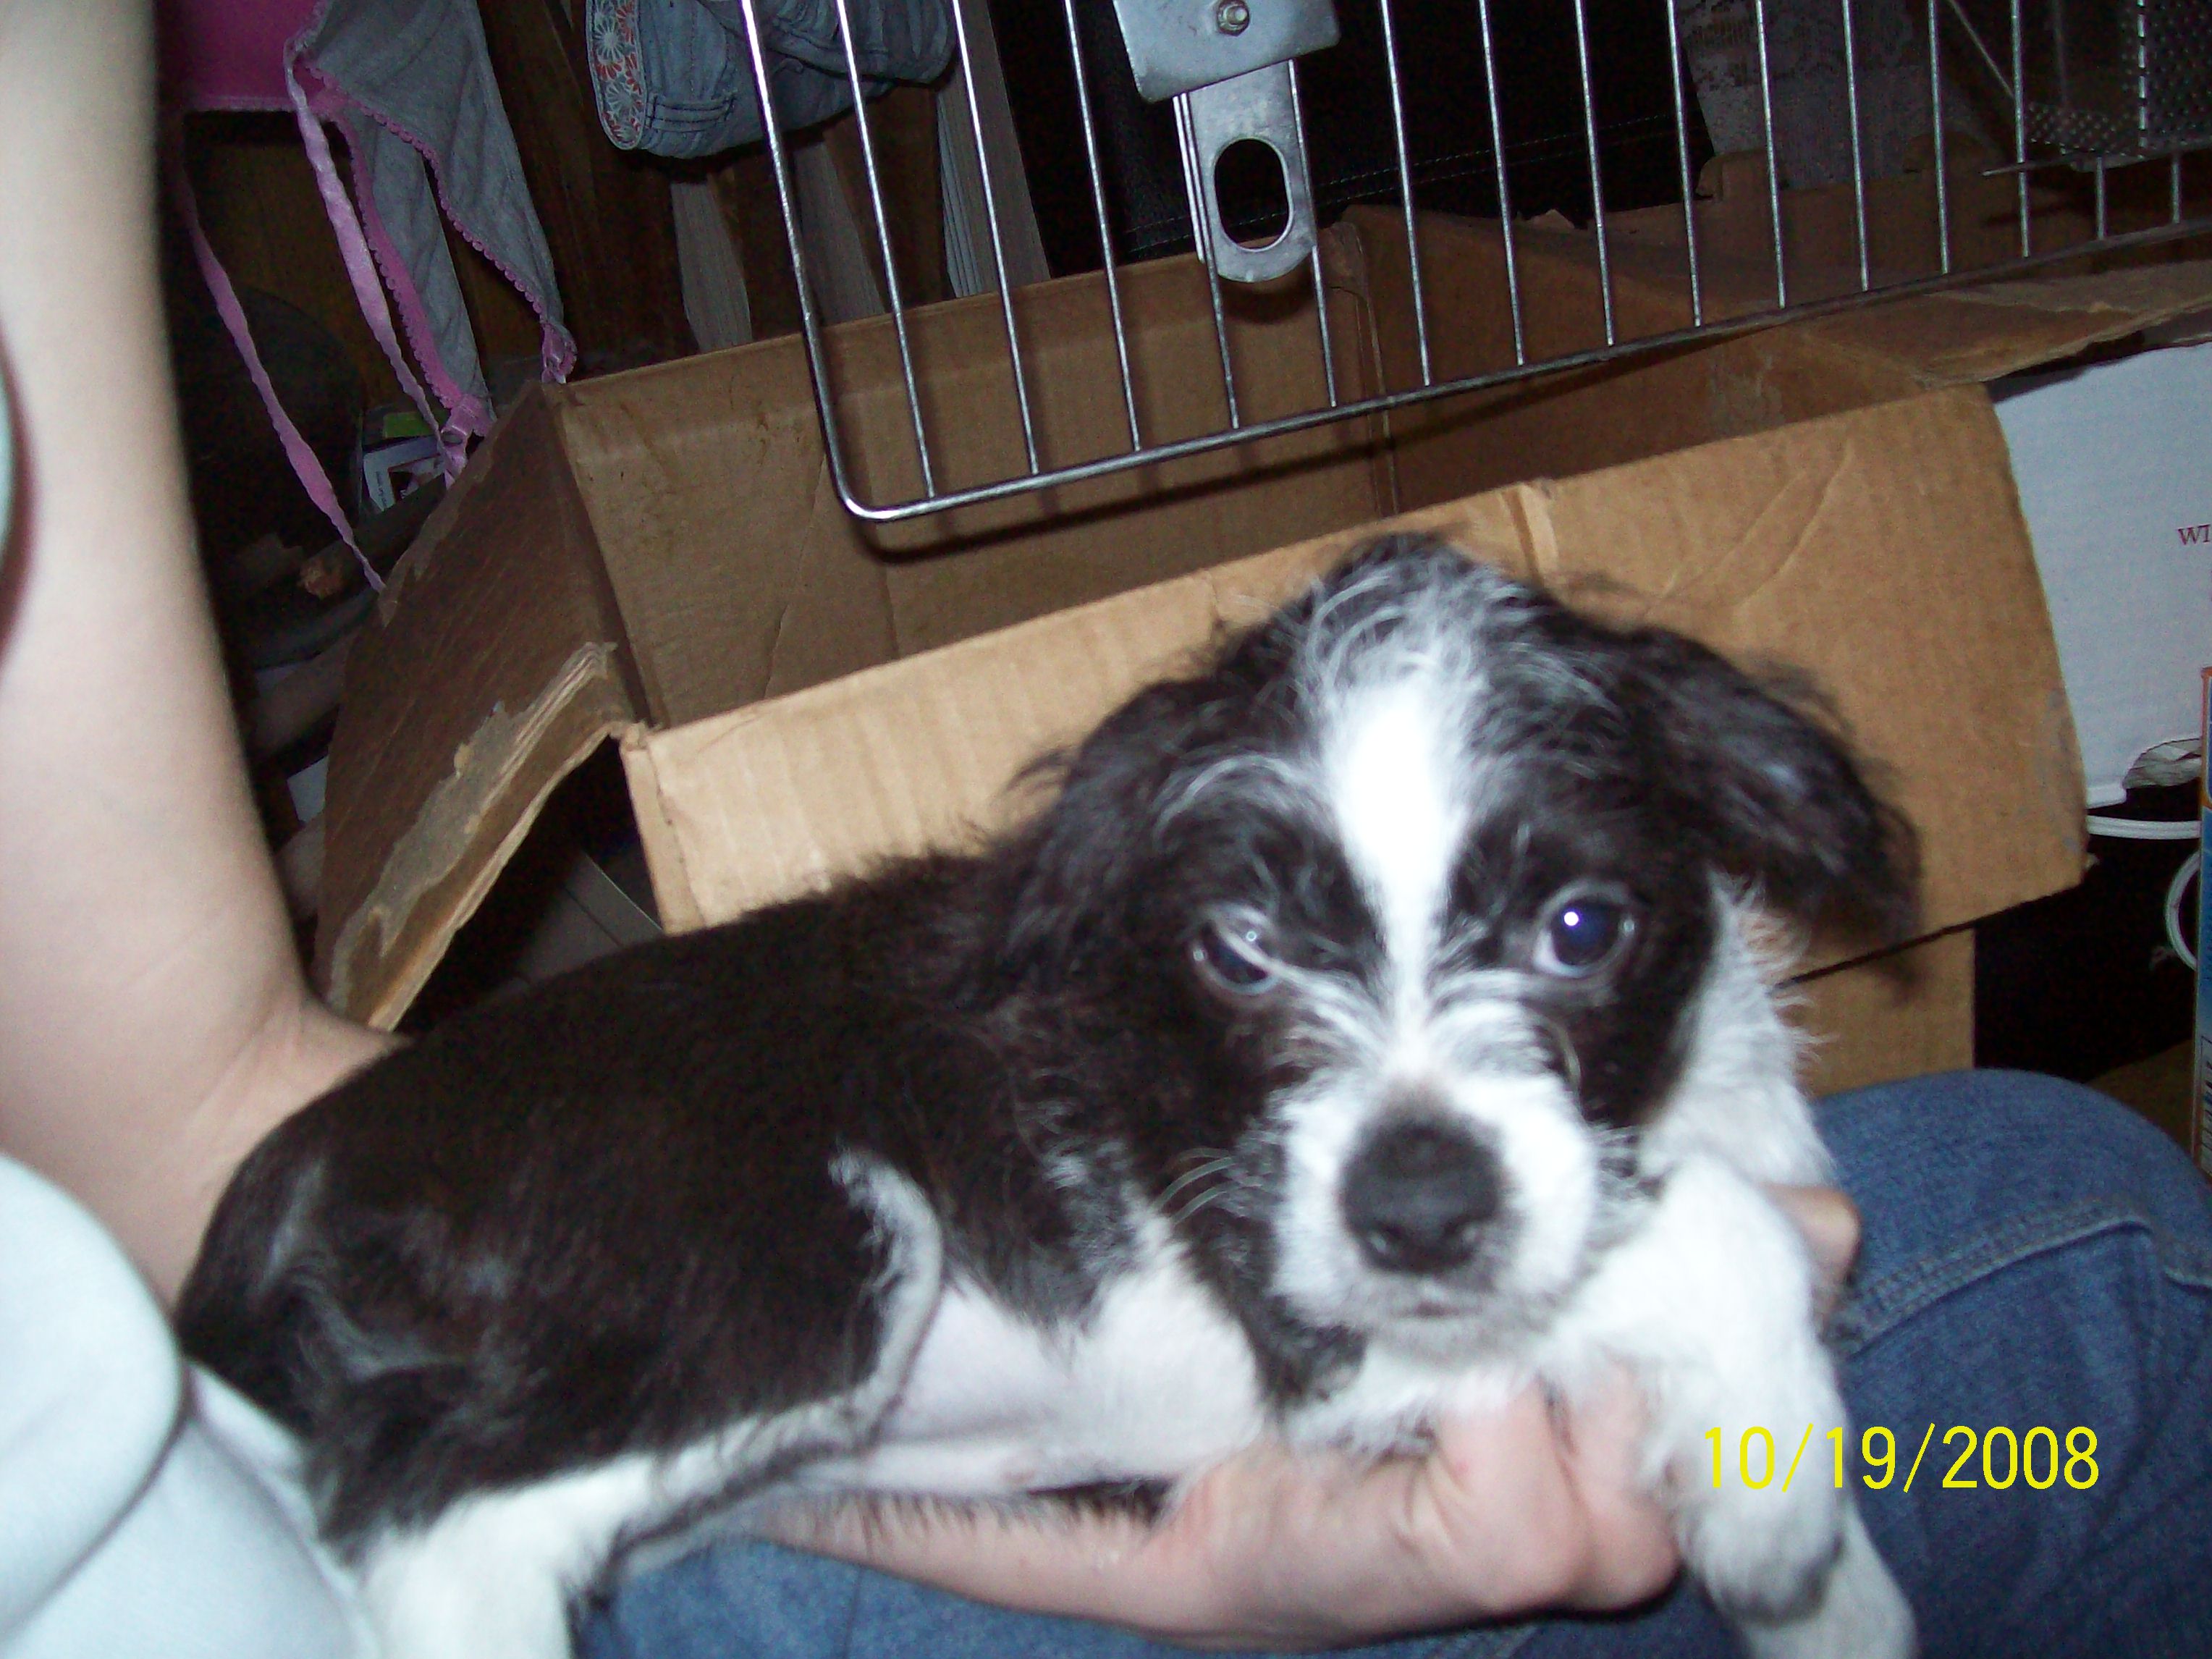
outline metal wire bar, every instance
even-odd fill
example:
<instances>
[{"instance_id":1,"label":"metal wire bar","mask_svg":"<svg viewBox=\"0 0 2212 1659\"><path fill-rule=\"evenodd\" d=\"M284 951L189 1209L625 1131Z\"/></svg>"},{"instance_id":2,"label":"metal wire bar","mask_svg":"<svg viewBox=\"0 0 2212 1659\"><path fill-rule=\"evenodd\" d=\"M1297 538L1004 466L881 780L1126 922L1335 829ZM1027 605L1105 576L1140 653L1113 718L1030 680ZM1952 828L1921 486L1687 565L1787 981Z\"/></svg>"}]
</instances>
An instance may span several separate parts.
<instances>
[{"instance_id":1,"label":"metal wire bar","mask_svg":"<svg viewBox=\"0 0 2212 1659\"><path fill-rule=\"evenodd\" d=\"M1789 309L1686 327L1610 347L1595 347L1528 365L1504 369L1274 418L1234 431L1221 431L1056 470L1043 479L1012 478L933 498L882 507L860 502L848 492L842 495L848 511L869 522L893 522L1011 496L1048 484L1073 483L1146 465L1174 460L1240 443L1312 429L1343 419L1383 412L1609 362L1628 354L1656 351L1690 343L1729 338L1789 321L1803 321L1855 308L1865 303L1861 295L1850 293L1820 301L1800 302ZM2203 220L2118 234L2096 246L2095 252L2118 252L2153 246L2212 229L2212 215ZM1902 281L1883 288L1885 296L1906 297L1945 290L1992 274L1988 269ZM2049 249L1993 269L2010 273L2039 268L2093 251L2083 246Z\"/></svg>"},{"instance_id":2,"label":"metal wire bar","mask_svg":"<svg viewBox=\"0 0 2212 1659\"><path fill-rule=\"evenodd\" d=\"M1929 0L1927 11L1932 139L1941 272L1947 275L1953 270L1948 183L1948 162L1942 100L1938 0Z\"/></svg>"},{"instance_id":3,"label":"metal wire bar","mask_svg":"<svg viewBox=\"0 0 2212 1659\"><path fill-rule=\"evenodd\" d=\"M1194 238L1208 283L1213 328L1218 352L1231 431L1240 429L1242 423L1218 273L1207 221L1212 216L1205 208L1200 192L1213 189L1197 149L1194 128L1188 108L1187 94L1175 97L1174 108Z\"/></svg>"},{"instance_id":4,"label":"metal wire bar","mask_svg":"<svg viewBox=\"0 0 2212 1659\"><path fill-rule=\"evenodd\" d=\"M1872 284L1861 111L1859 100L1855 27L1851 0L1840 0L1852 173L1855 240L1861 293L1870 290Z\"/></svg>"},{"instance_id":5,"label":"metal wire bar","mask_svg":"<svg viewBox=\"0 0 2212 1659\"><path fill-rule=\"evenodd\" d=\"M2212 149L2212 137L2200 141L2160 147L2152 153L2103 152L2075 148L2062 149L2043 156L2033 156L2023 165L2008 161L1978 168L1980 177L2011 177L2014 173L2063 170L2091 171L2100 161L2112 171L2165 161Z\"/></svg>"},{"instance_id":6,"label":"metal wire bar","mask_svg":"<svg viewBox=\"0 0 2212 1659\"><path fill-rule=\"evenodd\" d=\"M1762 120L1763 142L1773 247L1778 307L1788 306L1788 299L1784 234L1770 68L1768 31L1765 0L1754 0L1754 17Z\"/></svg>"},{"instance_id":7,"label":"metal wire bar","mask_svg":"<svg viewBox=\"0 0 2212 1659\"><path fill-rule=\"evenodd\" d=\"M1692 325L1703 324L1703 307L1697 242L1694 180L1691 163L1683 61L1674 0L1660 0L1666 19L1671 70L1670 76L1680 172ZM1518 319L1516 315L1516 362L1521 361L1518 352ZM1845 1L1847 32L1849 0ZM1493 91L1493 122L1496 106Z\"/></svg>"},{"instance_id":8,"label":"metal wire bar","mask_svg":"<svg viewBox=\"0 0 2212 1659\"><path fill-rule=\"evenodd\" d=\"M1122 392L1132 449L1143 447L1109 219L1090 98L1088 81L1074 0L1062 0L1077 86L1077 98L1094 205Z\"/></svg>"},{"instance_id":9,"label":"metal wire bar","mask_svg":"<svg viewBox=\"0 0 2212 1659\"><path fill-rule=\"evenodd\" d=\"M1320 238L1316 237L1309 257L1327 397L1332 410L1340 404L1340 394L1333 353L1325 275ZM1297 60L1293 58L1288 64L1288 80L1292 115L1301 154L1308 153Z\"/></svg>"},{"instance_id":10,"label":"metal wire bar","mask_svg":"<svg viewBox=\"0 0 2212 1659\"><path fill-rule=\"evenodd\" d=\"M934 493L935 486L894 252L863 87L851 40L849 0L836 0L841 40L847 43L846 59L872 214L874 218L910 418L925 493Z\"/></svg>"},{"instance_id":11,"label":"metal wire bar","mask_svg":"<svg viewBox=\"0 0 2212 1659\"><path fill-rule=\"evenodd\" d=\"M1320 243L1317 238L1310 258L1326 392L1332 410L1340 405L1340 397L1334 360L1324 269Z\"/></svg>"},{"instance_id":12,"label":"metal wire bar","mask_svg":"<svg viewBox=\"0 0 2212 1659\"><path fill-rule=\"evenodd\" d=\"M2011 100L2013 106L2015 160L2021 167L2016 176L2016 198L2021 255L2027 258L2033 252L2030 185L2025 165L2027 158L2027 109L2021 0L2011 0L2009 11L2011 36ZM2100 206L2101 210L2103 179L2100 169L2099 176ZM2100 210L2099 235L2103 234Z\"/></svg>"},{"instance_id":13,"label":"metal wire bar","mask_svg":"<svg viewBox=\"0 0 2212 1659\"><path fill-rule=\"evenodd\" d=\"M1015 315L1005 250L979 102L975 92L976 80L963 0L952 0L951 9L955 26L957 45L965 85L972 140L975 145L981 184L1029 471L1033 476L1042 471ZM745 0L749 9L756 0Z\"/></svg>"},{"instance_id":14,"label":"metal wire bar","mask_svg":"<svg viewBox=\"0 0 2212 1659\"><path fill-rule=\"evenodd\" d=\"M2019 85L2017 58L2014 76L2009 81L1959 0L1946 0L1949 9L1992 79L2008 101L2015 97L2014 88Z\"/></svg>"},{"instance_id":15,"label":"metal wire bar","mask_svg":"<svg viewBox=\"0 0 2212 1659\"><path fill-rule=\"evenodd\" d=\"M2138 148L2147 143L2148 109L2148 8L2143 0L2137 0L2133 9L2136 51L2136 107L2138 114L2136 139Z\"/></svg>"},{"instance_id":16,"label":"metal wire bar","mask_svg":"<svg viewBox=\"0 0 2212 1659\"><path fill-rule=\"evenodd\" d=\"M2009 74L1990 57L1957 0L1927 0L1929 102L1940 273L1877 287L1871 245L1871 155L1865 131L1856 0L1839 0L1851 159L1851 215L1858 283L1831 299L1792 304L1792 287L1807 286L1786 235L1779 163L1788 146L1776 126L1778 93L1788 114L1790 87L1775 79L1782 64L1766 0L1753 0L1775 299L1772 308L1716 325L1707 315L1711 220L1702 238L1690 143L1692 95L1680 22L1666 0L1683 233L1692 297L1689 327L1644 339L1623 341L1612 235L1623 228L1605 199L1605 154L1600 149L1589 0L1573 0L1576 64L1592 195L1591 232L1582 258L1594 252L1604 314L1604 344L1547 360L1531 361L1503 110L1512 65L1500 64L1491 0L1475 0L1513 340L1512 368L1443 380L1435 355L1443 338L1431 330L1417 207L1407 85L1392 0L1378 0L1389 78L1390 116L1408 254L1420 382L1392 389L1346 380L1336 370L1328 289L1328 271L1318 245L1301 262L1308 267L1327 402L1278 418L1248 420L1242 409L1224 284L1217 183L1199 143L1199 123L1187 95L1174 101L1181 158L1222 374L1227 426L1147 449L1135 392L1138 323L1125 306L1122 263L1115 258L1106 151L1074 0L1060 0L1077 79L1081 125L1128 445L1099 459L1049 470L1040 451L1042 410L1032 404L1030 376L1042 368L1024 361L1007 261L1016 252L998 216L1008 179L988 168L980 182L999 287L1000 309L1025 447L1028 471L941 494L936 465L944 459L932 453L915 351L925 342L910 333L910 307L897 273L887 204L892 199L879 167L879 135L864 104L867 87L848 50L846 76L855 102L868 186L921 473L921 493L888 505L864 503L857 498L857 459L850 470L830 383L824 299L816 291L823 245L810 263L804 238L794 152L775 118L757 0L742 0L756 88L769 119L764 123L785 229L797 278L807 362L814 382L827 459L841 500L859 519L893 522L1697 341L1730 337L1776 321L1815 317L1863 303L1868 295L1931 292L1998 271L2013 272L2085 251L2123 251L2212 230L2212 212L2191 216L2185 149L2210 147L2161 132L2153 143L2147 105L2139 98L2132 143L2125 134L2100 147L2030 145L2025 0L2007 0L2011 33ZM1995 255L1996 263L1960 270L1961 246L1954 241L1945 119L1945 29L1968 29L1969 48L1954 37L1951 59L1978 50L2013 103L2011 158L1974 167L1984 177L2014 173L2019 256ZM2070 167L2091 173L2094 190L2094 240L2039 251L2030 172ZM2167 163L2167 211L2156 228L2113 235L2111 172L2139 161ZM962 65L973 76L975 53L991 68L988 42L958 0L955 20ZM1291 129L1303 146L1306 127L1297 63L1287 68ZM2157 61L2138 15L2133 68L2138 93ZM983 156L985 115L973 98L963 125ZM850 27L852 0L836 0L840 27Z\"/></svg>"},{"instance_id":17,"label":"metal wire bar","mask_svg":"<svg viewBox=\"0 0 2212 1659\"><path fill-rule=\"evenodd\" d=\"M822 340L820 319L811 282L787 144L774 105L769 73L757 18L757 0L740 0L755 84L793 270L810 372L815 387L817 412L823 431L825 453L842 499L854 511L854 493L844 471L842 452Z\"/></svg>"},{"instance_id":18,"label":"metal wire bar","mask_svg":"<svg viewBox=\"0 0 2212 1659\"><path fill-rule=\"evenodd\" d=\"M1590 70L1584 0L1574 0L1573 9L1577 58L1593 200L1593 214L1605 338L1609 345L1617 339L1605 219L1601 165L1595 110L1595 98Z\"/></svg>"},{"instance_id":19,"label":"metal wire bar","mask_svg":"<svg viewBox=\"0 0 2212 1659\"><path fill-rule=\"evenodd\" d=\"M1524 364L1527 359L1515 240L1515 221L1510 200L1493 35L1491 23L1489 0L1478 0L1478 15L1482 40L1490 129L1494 155L1501 233L1516 365ZM1676 61L1678 117L1680 111L1680 57ZM1671 2L1668 0L1670 33L1674 27ZM1696 284L1694 246L1692 252L1692 289Z\"/></svg>"},{"instance_id":20,"label":"metal wire bar","mask_svg":"<svg viewBox=\"0 0 2212 1659\"><path fill-rule=\"evenodd\" d=\"M1398 56L1391 0L1378 0L1389 80L1394 136L1407 237L1421 380L1425 386L1432 382L1425 290L1421 272L1417 217L1404 108L1401 71Z\"/></svg>"}]
</instances>

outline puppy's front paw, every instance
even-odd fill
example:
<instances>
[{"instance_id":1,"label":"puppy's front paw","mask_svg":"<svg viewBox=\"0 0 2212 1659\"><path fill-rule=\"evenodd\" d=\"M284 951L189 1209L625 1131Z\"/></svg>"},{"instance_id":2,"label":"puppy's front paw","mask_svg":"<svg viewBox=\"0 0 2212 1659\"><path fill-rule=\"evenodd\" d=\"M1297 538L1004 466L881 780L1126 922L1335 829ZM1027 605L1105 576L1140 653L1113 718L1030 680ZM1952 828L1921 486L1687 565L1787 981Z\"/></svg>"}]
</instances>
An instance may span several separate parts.
<instances>
[{"instance_id":1,"label":"puppy's front paw","mask_svg":"<svg viewBox=\"0 0 2212 1659\"><path fill-rule=\"evenodd\" d=\"M1909 1604L1875 1550L1854 1506L1844 1508L1842 1535L1835 1558L1818 1582L1811 1601L1781 1619L1743 1618L1739 1625L1753 1659L1907 1659L1917 1650L1914 1619Z\"/></svg>"},{"instance_id":2,"label":"puppy's front paw","mask_svg":"<svg viewBox=\"0 0 2212 1659\"><path fill-rule=\"evenodd\" d=\"M1705 1494L1677 1520L1686 1563L1725 1616L1741 1623L1786 1621L1814 1605L1843 1541L1846 1506L1840 1495L1822 1482L1803 1483L1784 1492L1778 1481L1760 1490L1734 1485Z\"/></svg>"}]
</instances>

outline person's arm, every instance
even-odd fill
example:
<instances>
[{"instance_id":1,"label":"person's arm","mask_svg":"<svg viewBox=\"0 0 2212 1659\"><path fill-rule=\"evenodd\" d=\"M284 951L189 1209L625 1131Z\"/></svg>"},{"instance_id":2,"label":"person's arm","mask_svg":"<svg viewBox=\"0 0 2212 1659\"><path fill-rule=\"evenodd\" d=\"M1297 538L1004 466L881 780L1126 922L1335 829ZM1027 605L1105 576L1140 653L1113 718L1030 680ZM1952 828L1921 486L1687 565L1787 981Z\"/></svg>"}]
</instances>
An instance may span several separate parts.
<instances>
[{"instance_id":1,"label":"person's arm","mask_svg":"<svg viewBox=\"0 0 2212 1659\"><path fill-rule=\"evenodd\" d=\"M1639 1492L1634 1469L1644 1416L1632 1391L1622 1384L1569 1419L1530 1391L1495 1413L1444 1425L1433 1453L1375 1465L1340 1454L1299 1454L1264 1443L1206 1473L1163 1524L1079 1511L1062 1518L922 1505L793 1509L769 1519L780 1541L928 1583L994 1603L1113 1623L1188 1647L1291 1650L1328 1647L1560 1608L1614 1610L1643 1602L1670 1583L1679 1561L1663 1512Z\"/></svg>"},{"instance_id":2,"label":"person's arm","mask_svg":"<svg viewBox=\"0 0 2212 1659\"><path fill-rule=\"evenodd\" d=\"M191 533L157 276L151 17L143 0L0 0L0 348L15 405L17 499L0 605L0 1151L44 1171L87 1201L166 1295L182 1279L215 1200L235 1164L274 1121L380 1049L384 1039L326 1013L307 992L251 798Z\"/></svg>"}]
</instances>

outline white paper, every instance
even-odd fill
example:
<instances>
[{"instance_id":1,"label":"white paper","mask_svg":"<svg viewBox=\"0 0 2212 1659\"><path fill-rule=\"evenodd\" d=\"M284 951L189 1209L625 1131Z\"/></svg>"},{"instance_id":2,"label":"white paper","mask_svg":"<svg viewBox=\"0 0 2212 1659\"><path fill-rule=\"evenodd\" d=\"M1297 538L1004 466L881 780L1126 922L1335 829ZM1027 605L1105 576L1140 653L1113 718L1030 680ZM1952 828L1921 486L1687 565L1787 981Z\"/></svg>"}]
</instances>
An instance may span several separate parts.
<instances>
[{"instance_id":1,"label":"white paper","mask_svg":"<svg viewBox=\"0 0 2212 1659\"><path fill-rule=\"evenodd\" d=\"M2048 601L2094 808L2123 799L2122 779L2136 757L2153 744L2196 733L2200 670L2212 664L2212 343L2152 351L2079 369L2014 378L1991 387Z\"/></svg>"}]
</instances>

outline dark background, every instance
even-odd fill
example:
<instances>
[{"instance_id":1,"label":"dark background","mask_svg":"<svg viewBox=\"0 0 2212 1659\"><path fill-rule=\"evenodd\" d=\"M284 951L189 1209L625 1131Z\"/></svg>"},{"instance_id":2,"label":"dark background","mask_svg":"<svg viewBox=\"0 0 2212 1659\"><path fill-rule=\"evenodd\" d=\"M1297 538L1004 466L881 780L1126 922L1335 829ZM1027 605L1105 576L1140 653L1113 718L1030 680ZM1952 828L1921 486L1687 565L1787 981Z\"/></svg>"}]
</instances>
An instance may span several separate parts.
<instances>
[{"instance_id":1,"label":"dark background","mask_svg":"<svg viewBox=\"0 0 2212 1659\"><path fill-rule=\"evenodd\" d=\"M1473 0L1397 0L1394 10L1417 203L1422 207L1492 217L1499 211L1480 34ZM1512 210L1521 218L1557 210L1580 224L1591 217L1591 192L1572 5L1492 3ZM1098 268L1101 259L1064 12L1048 0L995 0L992 12L1047 257L1055 275ZM1680 201L1680 185L1664 7L1655 0L1586 0L1592 89L1607 210ZM1146 104L1138 95L1110 0L1077 0L1119 261L1188 251L1191 241L1170 106ZM1395 200L1399 191L1380 9L1370 0L1341 0L1340 44L1300 60L1301 93L1317 212L1324 223L1352 202ZM1224 192L1231 228L1255 227L1265 219L1273 190L1263 181ZM1712 153L1686 84L1686 100L1693 169Z\"/></svg>"}]
</instances>

